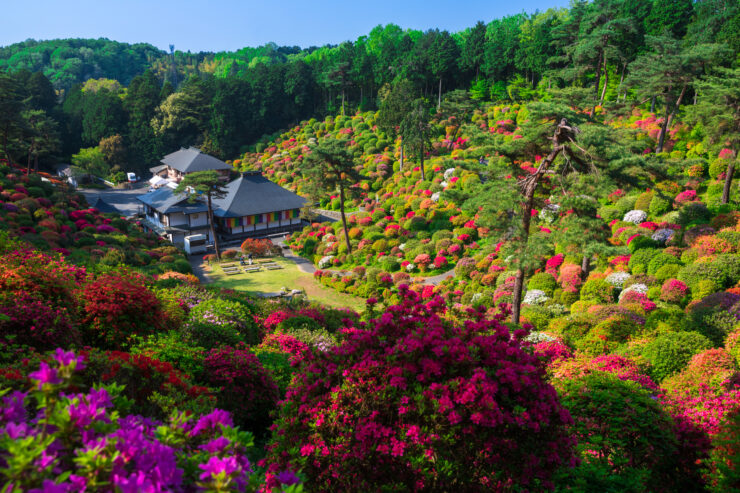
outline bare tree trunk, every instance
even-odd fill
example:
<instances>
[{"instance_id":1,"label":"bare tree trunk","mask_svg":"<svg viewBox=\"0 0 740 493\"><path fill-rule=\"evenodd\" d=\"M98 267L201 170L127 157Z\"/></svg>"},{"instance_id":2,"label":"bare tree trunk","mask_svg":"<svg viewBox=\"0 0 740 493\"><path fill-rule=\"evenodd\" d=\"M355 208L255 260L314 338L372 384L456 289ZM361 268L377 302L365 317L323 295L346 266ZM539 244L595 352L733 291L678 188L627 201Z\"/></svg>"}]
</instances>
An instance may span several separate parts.
<instances>
[{"instance_id":1,"label":"bare tree trunk","mask_svg":"<svg viewBox=\"0 0 740 493\"><path fill-rule=\"evenodd\" d=\"M654 114L655 113L656 97L657 96L652 96L651 101L651 103L650 112Z\"/></svg>"},{"instance_id":2,"label":"bare tree trunk","mask_svg":"<svg viewBox=\"0 0 740 493\"><path fill-rule=\"evenodd\" d=\"M347 252L351 254L352 252L350 240L348 233L346 218L345 214L344 197L344 187L340 184L340 211L347 250Z\"/></svg>"},{"instance_id":3,"label":"bare tree trunk","mask_svg":"<svg viewBox=\"0 0 740 493\"><path fill-rule=\"evenodd\" d=\"M437 110L439 110L441 105L441 97L442 81L442 77L440 77L439 82L438 97L438 101Z\"/></svg>"},{"instance_id":4,"label":"bare tree trunk","mask_svg":"<svg viewBox=\"0 0 740 493\"><path fill-rule=\"evenodd\" d=\"M595 99L599 97L599 92L601 73L601 67L602 55L600 54L598 63L596 67L596 78L594 90L595 90L595 96L594 94ZM591 110L590 115L592 118L595 114L595 110L596 104L595 101Z\"/></svg>"},{"instance_id":5,"label":"bare tree trunk","mask_svg":"<svg viewBox=\"0 0 740 493\"><path fill-rule=\"evenodd\" d=\"M37 172L39 171L38 164L38 153L35 153L34 156L34 171Z\"/></svg>"},{"instance_id":6,"label":"bare tree trunk","mask_svg":"<svg viewBox=\"0 0 740 493\"><path fill-rule=\"evenodd\" d=\"M514 324L519 324L522 298L523 286L525 274L523 267L519 266L516 272L512 304L512 309L511 322ZM530 223L531 223L531 212L533 205L534 193L536 188L536 184L530 187L526 192L525 201L523 209L522 225L523 241L525 248L528 240Z\"/></svg>"},{"instance_id":7,"label":"bare tree trunk","mask_svg":"<svg viewBox=\"0 0 740 493\"><path fill-rule=\"evenodd\" d=\"M213 214L211 193L209 192L207 196L207 200L209 220L211 234L213 238L216 254L217 260L221 261L220 260L220 250L219 246L218 237L216 233Z\"/></svg>"},{"instance_id":8,"label":"bare tree trunk","mask_svg":"<svg viewBox=\"0 0 740 493\"><path fill-rule=\"evenodd\" d=\"M603 88L601 94L600 101L600 105L603 105L608 84L608 79L609 75L608 70L606 57L604 57L604 77L605 79Z\"/></svg>"},{"instance_id":9,"label":"bare tree trunk","mask_svg":"<svg viewBox=\"0 0 740 493\"><path fill-rule=\"evenodd\" d=\"M620 91L623 84L624 78L625 77L626 63L623 63L621 72L620 81L617 90L617 102L619 102L620 96ZM626 98L626 94L625 92L625 96Z\"/></svg>"},{"instance_id":10,"label":"bare tree trunk","mask_svg":"<svg viewBox=\"0 0 740 493\"><path fill-rule=\"evenodd\" d=\"M729 164L726 173L721 202L723 204L727 204L729 201L733 176L734 172L735 164L735 160L731 160Z\"/></svg>"},{"instance_id":11,"label":"bare tree trunk","mask_svg":"<svg viewBox=\"0 0 740 493\"><path fill-rule=\"evenodd\" d=\"M531 212L534 202L534 195L541 175L545 173L549 167L554 161L563 148L560 140L563 132L571 129L567 126L567 122L564 118L558 126L552 139L553 143L553 148L546 158L541 162L537 170L525 180L523 188L525 198L522 210L522 242L524 251L526 251L531 221ZM514 289L513 293L511 322L514 324L519 324L521 307L522 295L525 273L524 269L520 265L516 272Z\"/></svg>"},{"instance_id":12,"label":"bare tree trunk","mask_svg":"<svg viewBox=\"0 0 740 493\"><path fill-rule=\"evenodd\" d=\"M676 114L681 104L687 89L685 84L681 92L671 113L669 119L668 123L667 128L670 129L674 120Z\"/></svg>"},{"instance_id":13,"label":"bare tree trunk","mask_svg":"<svg viewBox=\"0 0 740 493\"><path fill-rule=\"evenodd\" d=\"M596 67L596 76L595 85L594 89L595 97L598 97L599 93L600 84L601 72L602 58L602 54L599 55L599 60Z\"/></svg>"},{"instance_id":14,"label":"bare tree trunk","mask_svg":"<svg viewBox=\"0 0 740 493\"><path fill-rule=\"evenodd\" d=\"M582 258L581 271L582 269L582 278L584 281L587 279L590 267L590 258L589 256L584 254Z\"/></svg>"},{"instance_id":15,"label":"bare tree trunk","mask_svg":"<svg viewBox=\"0 0 740 493\"><path fill-rule=\"evenodd\" d=\"M400 152L400 157L399 171L400 173L403 169L404 163L404 148L403 137L401 137Z\"/></svg>"},{"instance_id":16,"label":"bare tree trunk","mask_svg":"<svg viewBox=\"0 0 740 493\"><path fill-rule=\"evenodd\" d=\"M420 144L420 163L421 177L422 181L425 181L424 160L424 145L423 138Z\"/></svg>"},{"instance_id":17,"label":"bare tree trunk","mask_svg":"<svg viewBox=\"0 0 740 493\"><path fill-rule=\"evenodd\" d=\"M342 116L345 116L345 91L343 87L342 92L342 97L341 110Z\"/></svg>"},{"instance_id":18,"label":"bare tree trunk","mask_svg":"<svg viewBox=\"0 0 740 493\"><path fill-rule=\"evenodd\" d=\"M659 141L655 153L657 154L662 152L664 144L666 132L667 132L668 122L670 114L670 110L671 106L667 101L666 103L666 110L665 114L664 121L661 126L659 137Z\"/></svg>"}]
</instances>

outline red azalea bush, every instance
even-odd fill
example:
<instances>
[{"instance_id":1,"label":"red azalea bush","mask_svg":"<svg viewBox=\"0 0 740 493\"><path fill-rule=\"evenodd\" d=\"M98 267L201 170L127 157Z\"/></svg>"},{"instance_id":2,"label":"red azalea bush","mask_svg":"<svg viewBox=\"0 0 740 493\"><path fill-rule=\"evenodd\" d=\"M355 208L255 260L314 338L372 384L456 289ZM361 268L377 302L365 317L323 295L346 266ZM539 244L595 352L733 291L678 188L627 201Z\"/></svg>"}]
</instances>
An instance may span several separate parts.
<instances>
[{"instance_id":1,"label":"red azalea bush","mask_svg":"<svg viewBox=\"0 0 740 493\"><path fill-rule=\"evenodd\" d=\"M272 246L272 242L268 239L257 239L247 238L241 245L241 250L245 255L250 253L254 256L261 257L266 255L269 253Z\"/></svg>"},{"instance_id":2,"label":"red azalea bush","mask_svg":"<svg viewBox=\"0 0 740 493\"><path fill-rule=\"evenodd\" d=\"M132 402L131 412L161 419L167 418L174 410L198 412L209 412L213 410L216 400L211 390L191 382L189 376L175 369L172 364L155 359L142 354L132 354L127 352L90 350L82 353L86 361L87 368L82 375L84 386L91 386L97 382L114 383L125 386L122 394Z\"/></svg>"},{"instance_id":3,"label":"red azalea bush","mask_svg":"<svg viewBox=\"0 0 740 493\"><path fill-rule=\"evenodd\" d=\"M223 346L212 350L204 360L204 374L208 384L219 389L217 396L219 407L232 412L235 424L243 428L260 434L266 430L270 423L269 414L276 406L279 396L277 385L254 354L245 348Z\"/></svg>"},{"instance_id":4,"label":"red azalea bush","mask_svg":"<svg viewBox=\"0 0 740 493\"><path fill-rule=\"evenodd\" d=\"M48 350L58 347L68 348L81 343L80 333L73 315L63 307L54 306L51 302L37 299L28 293L13 294L12 299L0 295L0 336L11 337L16 344L28 345L39 350Z\"/></svg>"},{"instance_id":5,"label":"red azalea bush","mask_svg":"<svg viewBox=\"0 0 740 493\"><path fill-rule=\"evenodd\" d=\"M127 343L131 336L150 334L163 329L165 318L162 312L160 303L155 294L144 285L141 276L130 274L117 274L111 273L102 275L82 288L82 295L84 320L89 328L88 338L91 343L100 344L104 347L117 348Z\"/></svg>"},{"instance_id":6,"label":"red azalea bush","mask_svg":"<svg viewBox=\"0 0 740 493\"><path fill-rule=\"evenodd\" d=\"M538 358L527 351L499 320L485 320L480 311L461 327L441 318L445 303L437 296L424 305L417 294L402 286L398 289L403 303L389 307L381 317L345 330L346 342L326 352L310 354L303 371L296 374L273 430L275 439L269 447L269 458L276 471L285 464L302 470L307 477L307 486L328 491L502 490L512 488L549 489L551 476L558 467L572 464L572 442L566 430L571 420L558 402L554 389L544 382L545 370Z\"/></svg>"},{"instance_id":7,"label":"red azalea bush","mask_svg":"<svg viewBox=\"0 0 740 493\"><path fill-rule=\"evenodd\" d=\"M678 303L686 297L688 292L688 286L682 281L675 279L668 279L662 284L660 299L663 301L671 303Z\"/></svg>"}]
</instances>

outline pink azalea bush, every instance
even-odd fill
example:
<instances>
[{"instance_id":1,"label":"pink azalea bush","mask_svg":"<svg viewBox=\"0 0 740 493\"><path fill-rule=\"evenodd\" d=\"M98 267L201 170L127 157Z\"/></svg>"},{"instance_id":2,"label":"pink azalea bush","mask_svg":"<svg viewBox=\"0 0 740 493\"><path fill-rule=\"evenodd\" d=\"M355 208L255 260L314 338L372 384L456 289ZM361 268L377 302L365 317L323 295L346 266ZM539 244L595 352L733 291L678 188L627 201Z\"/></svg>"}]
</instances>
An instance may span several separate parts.
<instances>
[{"instance_id":1,"label":"pink azalea bush","mask_svg":"<svg viewBox=\"0 0 740 493\"><path fill-rule=\"evenodd\" d=\"M548 489L555 468L572 464L572 442L566 432L570 418L558 403L554 389L543 381L545 370L536 357L528 353L499 321L483 319L481 312L462 326L452 324L441 317L445 303L438 296L423 304L418 295L401 285L402 304L389 307L381 317L345 330L346 342L325 353L312 355L306 362L305 370L297 375L281 408L268 455L272 472L287 468L300 469L307 477L307 487L371 491L394 489L413 491L434 489L498 490L516 485L533 489Z\"/></svg>"}]
</instances>

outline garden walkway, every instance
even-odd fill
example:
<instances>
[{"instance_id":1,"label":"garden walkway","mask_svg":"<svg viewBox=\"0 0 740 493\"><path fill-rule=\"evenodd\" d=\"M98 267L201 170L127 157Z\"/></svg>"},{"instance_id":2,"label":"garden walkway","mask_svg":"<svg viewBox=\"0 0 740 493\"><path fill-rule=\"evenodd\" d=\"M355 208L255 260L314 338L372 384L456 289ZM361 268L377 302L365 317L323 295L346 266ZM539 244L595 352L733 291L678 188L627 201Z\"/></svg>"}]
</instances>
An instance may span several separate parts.
<instances>
[{"instance_id":1,"label":"garden walkway","mask_svg":"<svg viewBox=\"0 0 740 493\"><path fill-rule=\"evenodd\" d=\"M203 266L204 262L201 254L197 254L195 255L191 255L188 259L192 269L194 275L200 280L201 284L207 284L212 282L212 279L207 275Z\"/></svg>"},{"instance_id":2,"label":"garden walkway","mask_svg":"<svg viewBox=\"0 0 740 493\"><path fill-rule=\"evenodd\" d=\"M454 268L439 275L429 277L427 278L423 278L423 284L432 285L437 285L449 277L454 277L455 273Z\"/></svg>"}]
</instances>

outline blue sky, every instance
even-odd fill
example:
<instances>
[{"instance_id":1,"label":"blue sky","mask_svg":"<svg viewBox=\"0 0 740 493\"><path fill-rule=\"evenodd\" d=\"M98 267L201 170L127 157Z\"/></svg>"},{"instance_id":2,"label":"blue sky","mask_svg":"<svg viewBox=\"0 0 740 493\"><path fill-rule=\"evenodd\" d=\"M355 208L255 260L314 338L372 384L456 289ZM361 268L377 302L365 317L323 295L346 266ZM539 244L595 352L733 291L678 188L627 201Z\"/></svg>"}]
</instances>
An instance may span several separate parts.
<instances>
[{"instance_id":1,"label":"blue sky","mask_svg":"<svg viewBox=\"0 0 740 493\"><path fill-rule=\"evenodd\" d=\"M267 1L237 0L5 0L2 9L4 20L0 29L0 47L30 38L47 39L75 37L92 38L102 37L125 42L147 42L166 50L171 42L182 51L230 51L246 46L256 46L272 41L280 45L316 46L356 39L379 24L395 23L403 28L424 29L436 28L458 31L472 25L478 20L488 22L492 19L524 11L529 12L568 5L568 0L521 0L517 1L483 0L375 0L363 1L277 0Z\"/></svg>"}]
</instances>

